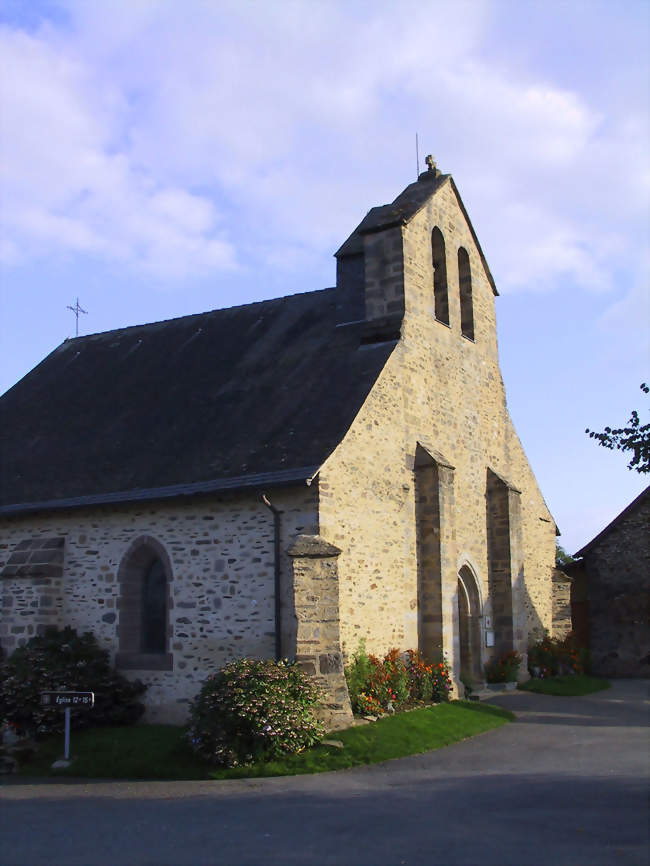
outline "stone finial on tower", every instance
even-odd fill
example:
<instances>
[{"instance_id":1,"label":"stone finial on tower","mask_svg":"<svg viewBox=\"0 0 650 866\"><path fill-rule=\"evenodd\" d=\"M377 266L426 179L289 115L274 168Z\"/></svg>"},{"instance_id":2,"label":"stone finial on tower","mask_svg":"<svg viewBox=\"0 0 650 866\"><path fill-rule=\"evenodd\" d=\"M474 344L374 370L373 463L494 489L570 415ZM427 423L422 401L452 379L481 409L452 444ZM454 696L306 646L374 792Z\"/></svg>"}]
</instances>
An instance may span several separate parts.
<instances>
[{"instance_id":1,"label":"stone finial on tower","mask_svg":"<svg viewBox=\"0 0 650 866\"><path fill-rule=\"evenodd\" d=\"M441 176L441 172L437 167L436 162L432 154L428 154L425 158L425 162L428 170L421 173L418 178L419 181L435 181Z\"/></svg>"}]
</instances>

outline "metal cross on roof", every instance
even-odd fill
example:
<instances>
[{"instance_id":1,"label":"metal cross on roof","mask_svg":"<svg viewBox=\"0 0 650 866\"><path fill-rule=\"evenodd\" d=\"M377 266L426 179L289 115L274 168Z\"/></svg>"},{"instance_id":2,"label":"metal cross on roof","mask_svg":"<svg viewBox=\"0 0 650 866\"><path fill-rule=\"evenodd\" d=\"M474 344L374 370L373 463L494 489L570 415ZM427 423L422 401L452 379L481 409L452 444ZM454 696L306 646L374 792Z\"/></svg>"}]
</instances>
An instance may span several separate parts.
<instances>
[{"instance_id":1,"label":"metal cross on roof","mask_svg":"<svg viewBox=\"0 0 650 866\"><path fill-rule=\"evenodd\" d=\"M80 307L79 303L79 299L77 296L75 306L68 305L67 308L74 312L76 317L76 332L75 336L78 337L79 333L79 313L87 314L87 311Z\"/></svg>"}]
</instances>

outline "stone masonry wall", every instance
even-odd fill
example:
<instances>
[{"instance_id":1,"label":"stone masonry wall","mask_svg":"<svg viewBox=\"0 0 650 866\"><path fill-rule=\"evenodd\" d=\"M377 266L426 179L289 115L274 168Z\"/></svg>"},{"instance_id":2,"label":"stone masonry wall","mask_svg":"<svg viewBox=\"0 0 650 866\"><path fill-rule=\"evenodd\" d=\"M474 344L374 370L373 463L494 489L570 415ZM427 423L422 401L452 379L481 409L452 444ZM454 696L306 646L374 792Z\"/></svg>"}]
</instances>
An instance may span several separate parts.
<instances>
[{"instance_id":1,"label":"stone masonry wall","mask_svg":"<svg viewBox=\"0 0 650 866\"><path fill-rule=\"evenodd\" d=\"M589 601L589 624L591 661L593 672L605 676L650 676L650 537L648 531L650 520L650 495L646 495L637 508L625 515L584 554L587 593Z\"/></svg>"},{"instance_id":2,"label":"stone masonry wall","mask_svg":"<svg viewBox=\"0 0 650 866\"><path fill-rule=\"evenodd\" d=\"M235 494L221 498L198 498L184 502L94 508L55 514L5 518L0 524L0 573L5 567L17 545L29 538L63 537L64 562L62 586L44 587L42 577L0 577L0 591L4 604L0 629L0 640L7 651L26 641L42 624L71 625L80 631L91 630L114 658L119 646L119 590L117 575L120 563L132 543L143 535L153 538L166 550L172 568L169 650L173 655L173 671L125 671L130 678L140 678L150 686L145 695L149 720L183 721L189 701L207 675L229 661L242 656L274 657L274 517L257 494ZM299 532L313 532L317 522L317 487L269 491L269 498L282 512L281 527L284 645L295 640L295 617L290 589L291 562L285 551ZM44 588L52 600L43 607Z\"/></svg>"},{"instance_id":3,"label":"stone masonry wall","mask_svg":"<svg viewBox=\"0 0 650 866\"><path fill-rule=\"evenodd\" d=\"M64 538L42 536L23 539L16 545L10 546L0 542L0 574L4 578L0 583L1 590L4 584L5 591L0 592L0 636L4 648L11 649L27 640L48 626L61 626L64 602L63 586ZM6 591L10 586L12 591Z\"/></svg>"},{"instance_id":4,"label":"stone masonry wall","mask_svg":"<svg viewBox=\"0 0 650 866\"><path fill-rule=\"evenodd\" d=\"M552 632L554 637L561 639L565 638L572 629L571 593L572 581L564 572L557 568L554 570L552 582L553 590L553 627Z\"/></svg>"},{"instance_id":5,"label":"stone masonry wall","mask_svg":"<svg viewBox=\"0 0 650 866\"><path fill-rule=\"evenodd\" d=\"M341 445L320 470L320 534L342 550L339 562L343 653L350 655L363 637L369 650L380 653L394 646L404 649L418 646L418 603L415 464L417 442L427 443L453 467L453 526L447 525L446 560L443 570L443 648L458 674L455 652L458 645L457 578L459 569L466 564L476 579L484 615L493 616L489 599L486 523L486 487L489 468L517 489L519 530L512 550L520 559L514 579L516 645L525 649L526 641L552 625L552 572L555 554L555 527L509 417L498 361L494 296L481 262L480 255L449 182L403 229L405 304L402 338ZM430 232L436 224L442 230L446 244L450 326L435 320ZM469 253L474 310L475 340L462 336L458 277L457 252L462 245ZM482 639L483 663L491 655ZM378 244L376 234L367 243ZM401 266L401 252L394 265Z\"/></svg>"}]
</instances>

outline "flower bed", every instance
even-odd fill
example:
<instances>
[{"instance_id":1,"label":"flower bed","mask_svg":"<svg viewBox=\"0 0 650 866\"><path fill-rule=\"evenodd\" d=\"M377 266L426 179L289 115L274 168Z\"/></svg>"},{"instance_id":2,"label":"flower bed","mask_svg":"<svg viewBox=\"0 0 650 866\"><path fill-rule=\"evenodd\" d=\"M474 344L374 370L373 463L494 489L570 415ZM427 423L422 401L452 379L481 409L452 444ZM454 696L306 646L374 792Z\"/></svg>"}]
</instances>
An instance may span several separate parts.
<instances>
[{"instance_id":1,"label":"flower bed","mask_svg":"<svg viewBox=\"0 0 650 866\"><path fill-rule=\"evenodd\" d=\"M415 649L402 653L396 648L391 649L382 659L366 651L362 640L345 671L353 711L357 714L376 716L425 703L438 702L448 699L451 681L446 660L434 663L426 662Z\"/></svg>"},{"instance_id":2,"label":"flower bed","mask_svg":"<svg viewBox=\"0 0 650 866\"><path fill-rule=\"evenodd\" d=\"M541 640L529 647L528 652L528 669L533 678L546 678L567 675L584 674L588 666L588 651L577 644L574 634L570 632L564 639L554 639L547 635Z\"/></svg>"},{"instance_id":3,"label":"flower bed","mask_svg":"<svg viewBox=\"0 0 650 866\"><path fill-rule=\"evenodd\" d=\"M519 668L523 660L521 655L516 650L511 650L488 662L485 667L486 680L488 684L501 684L505 683L516 682Z\"/></svg>"}]
</instances>

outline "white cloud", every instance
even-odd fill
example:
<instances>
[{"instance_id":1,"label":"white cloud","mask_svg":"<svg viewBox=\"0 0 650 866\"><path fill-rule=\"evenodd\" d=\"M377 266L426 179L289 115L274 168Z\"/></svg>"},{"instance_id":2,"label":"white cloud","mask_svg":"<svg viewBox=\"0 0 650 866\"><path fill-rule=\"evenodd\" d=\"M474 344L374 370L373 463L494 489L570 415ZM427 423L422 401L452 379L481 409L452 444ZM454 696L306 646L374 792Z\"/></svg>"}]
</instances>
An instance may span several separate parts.
<instances>
[{"instance_id":1,"label":"white cloud","mask_svg":"<svg viewBox=\"0 0 650 866\"><path fill-rule=\"evenodd\" d=\"M548 291L556 288L560 282L592 291L607 291L613 287L613 280L607 265L607 243L598 244L594 234L549 209L531 203L509 201L498 195L495 200L499 219L487 227L484 236L489 247L496 250L491 262L499 276L499 287L502 292L519 291ZM508 233L507 243L499 243L499 234L506 226Z\"/></svg>"},{"instance_id":2,"label":"white cloud","mask_svg":"<svg viewBox=\"0 0 650 866\"><path fill-rule=\"evenodd\" d=\"M473 218L500 287L509 290L553 288L565 280L600 290L610 288L618 257L628 255L632 241L629 226L631 197L637 216L648 204L648 172L644 158L644 114L617 116L615 106L591 105L577 92L536 75L510 71L506 55L497 66L480 52L491 3L446 3L222 2L181 4L130 2L68 2L72 23L67 29L44 26L32 36L5 29L1 40L13 74L7 101L7 129L14 131L8 154L9 197L22 220L8 218L7 247L32 255L60 246L95 251L134 266L189 275L214 267L229 268L245 254L270 265L268 246L275 247L274 262L296 262L295 249L318 253L339 243L370 206L392 198L412 176L414 132L420 130L423 149L432 146L441 166L467 181ZM617 178L603 182L616 154Z\"/></svg>"},{"instance_id":3,"label":"white cloud","mask_svg":"<svg viewBox=\"0 0 650 866\"><path fill-rule=\"evenodd\" d=\"M647 326L650 321L650 253L641 251L637 270L633 270L632 275L635 281L618 294L617 298L600 317L597 323L602 339L600 350L607 363L624 366L626 375L632 375L634 371L638 371L638 377L647 378L648 361L650 357L650 333Z\"/></svg>"},{"instance_id":4,"label":"white cloud","mask_svg":"<svg viewBox=\"0 0 650 866\"><path fill-rule=\"evenodd\" d=\"M235 258L231 245L216 227L218 221L213 202L207 197L168 184L132 160L124 141L118 141L117 131L123 123L127 104L124 95L105 83L100 72L78 58L73 50L62 51L61 45L49 44L46 29L40 37L4 29L0 30L0 47L8 74L3 79L1 94L3 159L2 166L3 205L2 224L5 263L20 261L30 257L90 252L141 268L177 276L233 267Z\"/></svg>"}]
</instances>

